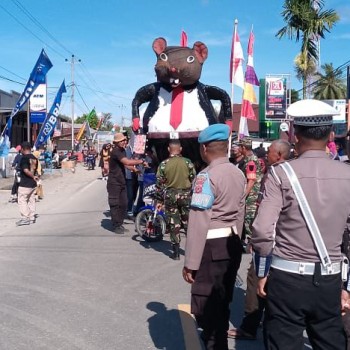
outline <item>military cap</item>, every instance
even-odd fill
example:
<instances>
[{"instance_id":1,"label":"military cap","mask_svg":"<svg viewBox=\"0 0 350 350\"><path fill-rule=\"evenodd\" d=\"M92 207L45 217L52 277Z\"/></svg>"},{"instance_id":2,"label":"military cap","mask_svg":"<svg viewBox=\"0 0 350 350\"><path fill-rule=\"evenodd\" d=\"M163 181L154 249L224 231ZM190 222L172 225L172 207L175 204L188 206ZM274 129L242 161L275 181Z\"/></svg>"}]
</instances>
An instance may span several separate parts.
<instances>
[{"instance_id":1,"label":"military cap","mask_svg":"<svg viewBox=\"0 0 350 350\"><path fill-rule=\"evenodd\" d=\"M225 124L220 124L214 124L209 126L200 132L198 139L199 144L215 141L227 141L229 137L230 133L230 127Z\"/></svg>"},{"instance_id":2,"label":"military cap","mask_svg":"<svg viewBox=\"0 0 350 350\"><path fill-rule=\"evenodd\" d=\"M309 99L298 101L290 105L287 109L287 114L294 118L294 125L307 126L318 126L333 125L333 115L338 115L340 111L338 111L330 105L324 102L317 100Z\"/></svg>"},{"instance_id":3,"label":"military cap","mask_svg":"<svg viewBox=\"0 0 350 350\"><path fill-rule=\"evenodd\" d=\"M238 141L238 145L248 147L252 147L252 139L248 138L249 137L246 137L242 138L242 139Z\"/></svg>"}]
</instances>

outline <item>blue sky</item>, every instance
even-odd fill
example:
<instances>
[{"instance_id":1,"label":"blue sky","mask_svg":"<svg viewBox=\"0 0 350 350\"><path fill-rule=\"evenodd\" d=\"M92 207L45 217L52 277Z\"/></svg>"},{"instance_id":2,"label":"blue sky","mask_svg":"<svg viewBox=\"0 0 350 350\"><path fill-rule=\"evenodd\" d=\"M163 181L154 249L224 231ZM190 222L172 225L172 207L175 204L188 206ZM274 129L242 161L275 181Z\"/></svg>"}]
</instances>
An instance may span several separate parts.
<instances>
[{"instance_id":1,"label":"blue sky","mask_svg":"<svg viewBox=\"0 0 350 350\"><path fill-rule=\"evenodd\" d=\"M264 78L266 74L291 74L291 88L300 89L302 84L294 77L293 61L301 45L287 39L278 40L275 36L276 32L284 26L281 15L283 1L271 0L267 1L255 0L245 1L221 0L81 0L0 0L0 44L1 48L0 65L0 75L22 83L26 81L43 47L54 65L47 75L49 89L48 102L49 108L58 87L64 78L68 86L71 82L71 65L64 60L73 54L82 61L75 64L75 82L80 90L75 93L75 114L79 116L96 106L97 112L111 112L116 123L120 121L122 115L131 120L131 102L137 90L144 85L155 81L154 67L156 60L152 47L153 40L160 36L165 37L169 45L179 45L181 29L185 30L188 36L188 46L192 47L194 41L202 41L208 46L209 56L203 67L201 82L223 88L231 95L231 87L229 83L229 62L234 21L237 17L239 22L238 29L246 59L247 41L252 24L255 36L254 63L258 78ZM350 60L350 4L348 0L325 0L325 8L335 8L341 19L321 43L321 63L331 63L337 67ZM0 79L0 89L22 92L23 85ZM70 88L63 99L61 113L71 116ZM24 6L45 30L40 29L20 8ZM242 90L236 86L234 92L235 102L241 102ZM125 120L126 126L131 121Z\"/></svg>"}]
</instances>

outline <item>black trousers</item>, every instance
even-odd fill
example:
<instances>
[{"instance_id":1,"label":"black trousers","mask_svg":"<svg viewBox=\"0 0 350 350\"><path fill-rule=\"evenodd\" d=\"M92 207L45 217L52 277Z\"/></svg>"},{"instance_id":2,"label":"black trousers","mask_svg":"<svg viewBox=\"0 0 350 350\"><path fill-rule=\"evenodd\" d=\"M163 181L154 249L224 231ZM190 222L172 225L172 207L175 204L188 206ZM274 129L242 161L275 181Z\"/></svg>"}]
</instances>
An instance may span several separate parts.
<instances>
[{"instance_id":1,"label":"black trousers","mask_svg":"<svg viewBox=\"0 0 350 350\"><path fill-rule=\"evenodd\" d=\"M108 199L109 206L110 208L111 218L113 226L119 226L123 224L124 219L126 215L127 205L127 196L126 185L122 185L110 183L107 183Z\"/></svg>"},{"instance_id":2,"label":"black trousers","mask_svg":"<svg viewBox=\"0 0 350 350\"><path fill-rule=\"evenodd\" d=\"M242 249L240 240L237 236L222 240L221 244L214 246L212 239L210 244L206 243L203 254L201 263L198 271L196 271L194 284L192 286L191 310L195 317L199 327L203 329L202 338L207 350L228 350L227 333L229 326L230 309L229 305L232 299L235 279L241 261ZM224 254L227 249L227 258ZM222 259L220 258L219 254L223 254ZM219 259L215 259L216 255Z\"/></svg>"},{"instance_id":3,"label":"black trousers","mask_svg":"<svg viewBox=\"0 0 350 350\"><path fill-rule=\"evenodd\" d=\"M247 287L245 301L245 314L241 324L239 328L255 337L263 316L266 303L266 299L262 298L257 295L258 278L256 274L253 262L252 261L248 270L247 279Z\"/></svg>"},{"instance_id":4,"label":"black trousers","mask_svg":"<svg viewBox=\"0 0 350 350\"><path fill-rule=\"evenodd\" d=\"M325 276L321 276L320 273L313 276L285 272L272 268L268 279L267 288L267 304L265 313L264 332L265 348L271 350L294 350L303 349L303 331L306 330L310 342L314 350L346 350L346 337L342 322L340 298L341 292L341 281L340 274Z\"/></svg>"}]
</instances>

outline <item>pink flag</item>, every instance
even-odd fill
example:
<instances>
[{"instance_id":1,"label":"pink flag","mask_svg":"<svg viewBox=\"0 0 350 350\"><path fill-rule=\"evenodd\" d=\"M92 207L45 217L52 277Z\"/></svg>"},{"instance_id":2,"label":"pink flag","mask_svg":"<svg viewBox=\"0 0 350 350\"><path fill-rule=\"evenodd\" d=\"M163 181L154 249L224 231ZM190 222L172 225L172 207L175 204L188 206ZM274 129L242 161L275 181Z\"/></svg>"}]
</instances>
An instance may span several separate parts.
<instances>
[{"instance_id":1,"label":"pink flag","mask_svg":"<svg viewBox=\"0 0 350 350\"><path fill-rule=\"evenodd\" d=\"M188 38L187 37L187 33L186 35L185 31L182 30L181 35L180 46L185 47L187 47Z\"/></svg>"},{"instance_id":2,"label":"pink flag","mask_svg":"<svg viewBox=\"0 0 350 350\"><path fill-rule=\"evenodd\" d=\"M236 30L237 25L235 25L234 35L233 35L231 51L230 66L230 83L232 83L244 89L244 84L243 63L244 59L243 52L238 33L237 28Z\"/></svg>"}]
</instances>

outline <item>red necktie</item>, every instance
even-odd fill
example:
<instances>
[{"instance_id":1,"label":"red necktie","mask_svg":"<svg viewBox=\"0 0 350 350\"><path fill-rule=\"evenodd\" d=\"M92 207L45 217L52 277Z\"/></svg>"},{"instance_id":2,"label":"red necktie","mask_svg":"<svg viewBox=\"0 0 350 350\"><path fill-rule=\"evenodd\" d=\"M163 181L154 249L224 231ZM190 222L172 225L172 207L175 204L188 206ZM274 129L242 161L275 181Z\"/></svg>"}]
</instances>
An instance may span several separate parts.
<instances>
[{"instance_id":1,"label":"red necktie","mask_svg":"<svg viewBox=\"0 0 350 350\"><path fill-rule=\"evenodd\" d=\"M181 124L182 120L182 112L184 95L184 91L182 87L177 87L173 89L172 94L172 101L170 113L170 125L176 130L179 125Z\"/></svg>"}]
</instances>

